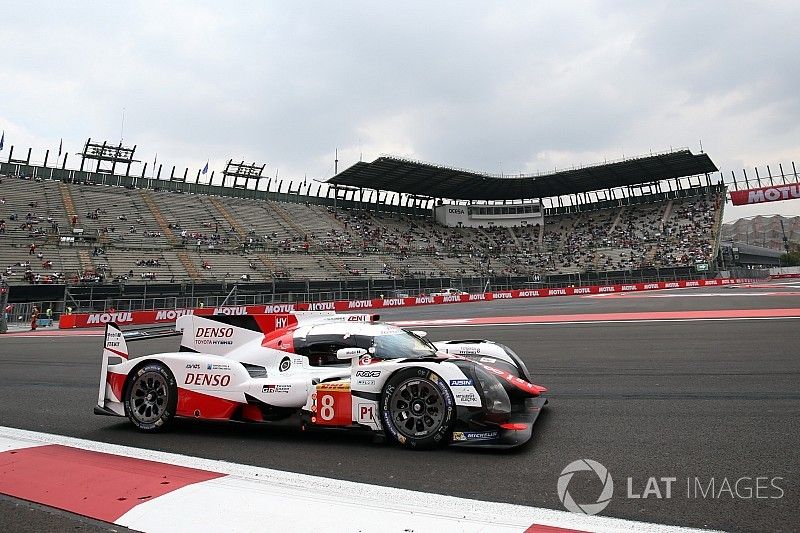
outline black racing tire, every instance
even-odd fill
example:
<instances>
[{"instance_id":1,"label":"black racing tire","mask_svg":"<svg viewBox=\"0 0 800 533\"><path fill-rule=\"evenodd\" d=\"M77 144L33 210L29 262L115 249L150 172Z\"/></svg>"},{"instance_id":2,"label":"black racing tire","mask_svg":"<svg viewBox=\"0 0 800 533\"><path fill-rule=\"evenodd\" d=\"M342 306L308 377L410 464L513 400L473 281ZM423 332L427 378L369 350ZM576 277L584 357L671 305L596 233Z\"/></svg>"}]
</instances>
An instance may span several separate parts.
<instances>
[{"instance_id":1,"label":"black racing tire","mask_svg":"<svg viewBox=\"0 0 800 533\"><path fill-rule=\"evenodd\" d=\"M159 362L150 362L144 364L134 371L129 377L126 384L124 396L124 404L125 414L137 429L143 432L152 433L163 431L170 426L175 416L177 403L177 387L175 378L169 369L163 364Z\"/></svg>"},{"instance_id":2,"label":"black racing tire","mask_svg":"<svg viewBox=\"0 0 800 533\"><path fill-rule=\"evenodd\" d=\"M450 443L453 428L456 418L456 410L453 396L445 380L433 371L424 368L412 367L395 372L386 383L381 394L380 405L380 414L386 437L409 449L430 449L445 446Z\"/></svg>"}]
</instances>

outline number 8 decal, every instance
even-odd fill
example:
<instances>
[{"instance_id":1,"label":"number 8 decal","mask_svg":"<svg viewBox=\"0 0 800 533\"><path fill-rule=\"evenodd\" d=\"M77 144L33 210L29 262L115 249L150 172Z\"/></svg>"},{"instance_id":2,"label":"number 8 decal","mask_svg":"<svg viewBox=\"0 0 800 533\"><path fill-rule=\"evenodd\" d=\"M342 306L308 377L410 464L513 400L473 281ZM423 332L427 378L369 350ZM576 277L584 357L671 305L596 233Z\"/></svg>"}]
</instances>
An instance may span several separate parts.
<instances>
[{"instance_id":1,"label":"number 8 decal","mask_svg":"<svg viewBox=\"0 0 800 533\"><path fill-rule=\"evenodd\" d=\"M335 401L333 395L323 394L321 397L321 405L320 416L323 420L328 421L332 420L335 414L334 405Z\"/></svg>"}]
</instances>

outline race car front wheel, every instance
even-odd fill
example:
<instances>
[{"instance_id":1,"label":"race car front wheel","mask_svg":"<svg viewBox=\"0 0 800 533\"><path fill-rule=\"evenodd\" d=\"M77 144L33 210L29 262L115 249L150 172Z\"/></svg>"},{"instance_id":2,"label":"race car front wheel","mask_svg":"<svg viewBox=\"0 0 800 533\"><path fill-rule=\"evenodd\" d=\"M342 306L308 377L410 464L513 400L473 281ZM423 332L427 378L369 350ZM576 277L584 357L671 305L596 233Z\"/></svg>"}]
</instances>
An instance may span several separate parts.
<instances>
[{"instance_id":1,"label":"race car front wheel","mask_svg":"<svg viewBox=\"0 0 800 533\"><path fill-rule=\"evenodd\" d=\"M177 387L174 377L167 367L161 363L153 362L141 366L131 377L127 383L124 402L125 412L131 422L140 430L146 432L157 432L166 429L174 418L177 404Z\"/></svg>"},{"instance_id":2,"label":"race car front wheel","mask_svg":"<svg viewBox=\"0 0 800 533\"><path fill-rule=\"evenodd\" d=\"M455 409L452 395L445 381L434 372L423 368L408 368L395 373L387 382L382 394L381 403L381 415L386 435L407 448L418 449L432 448L448 444L455 419Z\"/></svg>"}]
</instances>

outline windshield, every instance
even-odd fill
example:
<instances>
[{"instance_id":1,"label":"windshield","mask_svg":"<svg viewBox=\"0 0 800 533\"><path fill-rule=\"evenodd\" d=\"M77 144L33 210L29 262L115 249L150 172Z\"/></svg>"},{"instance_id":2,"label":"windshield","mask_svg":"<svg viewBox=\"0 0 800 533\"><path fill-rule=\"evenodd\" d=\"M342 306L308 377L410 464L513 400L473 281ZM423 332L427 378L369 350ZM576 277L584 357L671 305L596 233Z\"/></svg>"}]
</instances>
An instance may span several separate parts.
<instances>
[{"instance_id":1,"label":"windshield","mask_svg":"<svg viewBox=\"0 0 800 533\"><path fill-rule=\"evenodd\" d=\"M374 357L381 359L410 358L417 358L432 357L436 355L436 351L422 339L404 331L400 331L396 333L375 336L373 339Z\"/></svg>"}]
</instances>

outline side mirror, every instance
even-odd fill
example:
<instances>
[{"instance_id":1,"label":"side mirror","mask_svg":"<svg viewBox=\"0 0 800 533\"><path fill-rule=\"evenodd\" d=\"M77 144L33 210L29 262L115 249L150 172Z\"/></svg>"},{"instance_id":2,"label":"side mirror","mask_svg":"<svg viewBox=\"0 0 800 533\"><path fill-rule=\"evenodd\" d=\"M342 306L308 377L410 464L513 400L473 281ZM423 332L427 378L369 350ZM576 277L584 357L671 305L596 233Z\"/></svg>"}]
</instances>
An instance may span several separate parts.
<instances>
[{"instance_id":1,"label":"side mirror","mask_svg":"<svg viewBox=\"0 0 800 533\"><path fill-rule=\"evenodd\" d=\"M347 360L351 359L358 358L368 353L366 349L350 347L352 348L344 348L337 350L336 355L338 360Z\"/></svg>"},{"instance_id":2,"label":"side mirror","mask_svg":"<svg viewBox=\"0 0 800 533\"><path fill-rule=\"evenodd\" d=\"M418 330L412 330L411 333L421 338L423 338L427 336L427 332L426 331Z\"/></svg>"}]
</instances>

